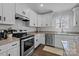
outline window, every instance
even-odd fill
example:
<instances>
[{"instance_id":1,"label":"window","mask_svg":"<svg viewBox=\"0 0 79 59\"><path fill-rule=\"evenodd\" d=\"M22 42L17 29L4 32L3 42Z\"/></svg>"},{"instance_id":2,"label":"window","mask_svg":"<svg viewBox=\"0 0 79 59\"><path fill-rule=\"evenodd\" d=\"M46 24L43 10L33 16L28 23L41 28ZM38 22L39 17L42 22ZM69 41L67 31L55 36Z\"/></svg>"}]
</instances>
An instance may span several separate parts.
<instances>
[{"instance_id":1,"label":"window","mask_svg":"<svg viewBox=\"0 0 79 59\"><path fill-rule=\"evenodd\" d=\"M61 16L57 16L56 19L56 28L59 28L64 30L65 28L69 28L69 16L68 15L65 15Z\"/></svg>"},{"instance_id":2,"label":"window","mask_svg":"<svg viewBox=\"0 0 79 59\"><path fill-rule=\"evenodd\" d=\"M61 26L64 30L64 28L69 28L69 17L67 16L63 16L61 19Z\"/></svg>"},{"instance_id":3,"label":"window","mask_svg":"<svg viewBox=\"0 0 79 59\"><path fill-rule=\"evenodd\" d=\"M56 17L56 28L60 28L61 26L61 21L60 20L61 16L57 16L59 17Z\"/></svg>"}]
</instances>

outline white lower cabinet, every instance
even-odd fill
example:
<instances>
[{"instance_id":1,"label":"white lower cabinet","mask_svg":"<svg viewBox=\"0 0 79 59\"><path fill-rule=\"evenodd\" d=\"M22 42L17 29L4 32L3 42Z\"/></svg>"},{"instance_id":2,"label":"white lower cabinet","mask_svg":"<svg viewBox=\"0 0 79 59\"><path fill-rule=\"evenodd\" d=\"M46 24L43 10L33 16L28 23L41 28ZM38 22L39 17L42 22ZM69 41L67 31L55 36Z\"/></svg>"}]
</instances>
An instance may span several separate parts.
<instances>
[{"instance_id":1,"label":"white lower cabinet","mask_svg":"<svg viewBox=\"0 0 79 59\"><path fill-rule=\"evenodd\" d=\"M39 39L35 39L34 48L35 46L35 48L39 46Z\"/></svg>"},{"instance_id":2,"label":"white lower cabinet","mask_svg":"<svg viewBox=\"0 0 79 59\"><path fill-rule=\"evenodd\" d=\"M45 44L45 34L40 34L39 38L40 44Z\"/></svg>"},{"instance_id":3,"label":"white lower cabinet","mask_svg":"<svg viewBox=\"0 0 79 59\"><path fill-rule=\"evenodd\" d=\"M16 46L15 48L8 50L8 56L19 56L20 55L19 50L18 46L17 48Z\"/></svg>"},{"instance_id":4,"label":"white lower cabinet","mask_svg":"<svg viewBox=\"0 0 79 59\"><path fill-rule=\"evenodd\" d=\"M40 34L36 34L35 37L34 43L35 42L34 44L35 48L39 46L41 44L45 44L45 34L39 33Z\"/></svg>"},{"instance_id":5,"label":"white lower cabinet","mask_svg":"<svg viewBox=\"0 0 79 59\"><path fill-rule=\"evenodd\" d=\"M5 52L1 53L0 52L0 56L7 56L7 53Z\"/></svg>"},{"instance_id":6,"label":"white lower cabinet","mask_svg":"<svg viewBox=\"0 0 79 59\"><path fill-rule=\"evenodd\" d=\"M15 41L17 42L13 42L2 46L0 46L0 56L20 56L20 46L19 41Z\"/></svg>"},{"instance_id":7,"label":"white lower cabinet","mask_svg":"<svg viewBox=\"0 0 79 59\"><path fill-rule=\"evenodd\" d=\"M75 39L75 36L73 35L55 35L55 47L60 48L64 49L63 48L62 41L70 41Z\"/></svg>"},{"instance_id":8,"label":"white lower cabinet","mask_svg":"<svg viewBox=\"0 0 79 59\"><path fill-rule=\"evenodd\" d=\"M38 47L39 43L40 45L39 38L39 34L36 34L35 37L34 42L34 46L35 48Z\"/></svg>"}]
</instances>

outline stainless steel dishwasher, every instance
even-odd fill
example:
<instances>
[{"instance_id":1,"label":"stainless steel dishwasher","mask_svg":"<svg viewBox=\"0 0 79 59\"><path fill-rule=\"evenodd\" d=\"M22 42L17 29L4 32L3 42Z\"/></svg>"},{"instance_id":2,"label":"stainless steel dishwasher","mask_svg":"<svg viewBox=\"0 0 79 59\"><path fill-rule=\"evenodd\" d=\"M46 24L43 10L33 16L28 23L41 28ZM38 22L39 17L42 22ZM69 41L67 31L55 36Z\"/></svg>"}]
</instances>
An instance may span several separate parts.
<instances>
[{"instance_id":1,"label":"stainless steel dishwasher","mask_svg":"<svg viewBox=\"0 0 79 59\"><path fill-rule=\"evenodd\" d=\"M51 46L55 46L55 35L51 34L45 34L45 44Z\"/></svg>"}]
</instances>

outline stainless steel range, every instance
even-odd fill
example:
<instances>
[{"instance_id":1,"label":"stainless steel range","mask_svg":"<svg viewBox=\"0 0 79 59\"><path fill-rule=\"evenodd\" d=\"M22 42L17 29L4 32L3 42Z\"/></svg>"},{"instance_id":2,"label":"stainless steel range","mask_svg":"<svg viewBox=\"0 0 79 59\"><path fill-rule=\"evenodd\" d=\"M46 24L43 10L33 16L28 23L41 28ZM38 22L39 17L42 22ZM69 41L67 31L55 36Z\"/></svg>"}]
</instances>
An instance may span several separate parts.
<instances>
[{"instance_id":1,"label":"stainless steel range","mask_svg":"<svg viewBox=\"0 0 79 59\"><path fill-rule=\"evenodd\" d=\"M20 39L20 55L23 56L31 56L33 54L34 48L34 35L30 35L23 33L17 33L19 34L14 34L15 37L19 37Z\"/></svg>"},{"instance_id":2,"label":"stainless steel range","mask_svg":"<svg viewBox=\"0 0 79 59\"><path fill-rule=\"evenodd\" d=\"M21 52L21 56L28 56L32 55L32 54L34 50L34 36L32 35L27 35L26 37L22 37L20 42L21 44L21 48L20 46Z\"/></svg>"}]
</instances>

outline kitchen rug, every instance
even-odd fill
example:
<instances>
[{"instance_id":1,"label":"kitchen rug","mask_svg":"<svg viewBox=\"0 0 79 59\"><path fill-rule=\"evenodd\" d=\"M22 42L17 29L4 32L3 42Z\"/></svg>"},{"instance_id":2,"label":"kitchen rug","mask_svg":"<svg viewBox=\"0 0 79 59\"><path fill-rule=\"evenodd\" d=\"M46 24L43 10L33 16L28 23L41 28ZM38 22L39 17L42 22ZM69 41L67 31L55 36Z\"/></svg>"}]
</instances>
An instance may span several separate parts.
<instances>
[{"instance_id":1,"label":"kitchen rug","mask_svg":"<svg viewBox=\"0 0 79 59\"><path fill-rule=\"evenodd\" d=\"M43 50L51 53L56 54L62 56L63 56L63 50L61 49L48 46L44 46Z\"/></svg>"}]
</instances>

